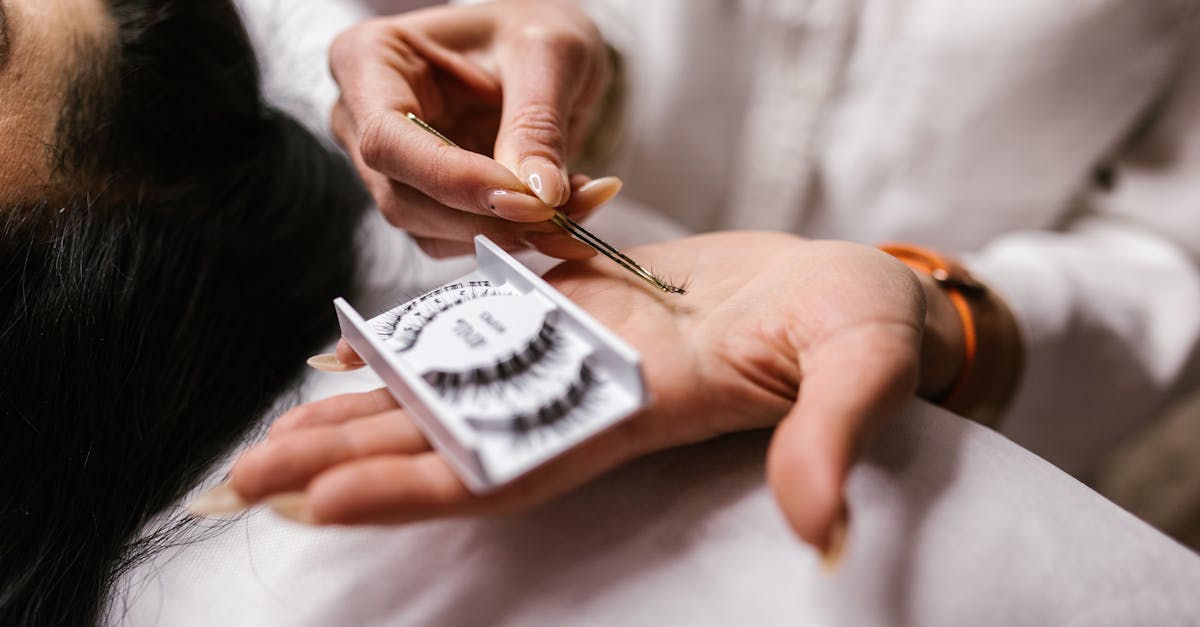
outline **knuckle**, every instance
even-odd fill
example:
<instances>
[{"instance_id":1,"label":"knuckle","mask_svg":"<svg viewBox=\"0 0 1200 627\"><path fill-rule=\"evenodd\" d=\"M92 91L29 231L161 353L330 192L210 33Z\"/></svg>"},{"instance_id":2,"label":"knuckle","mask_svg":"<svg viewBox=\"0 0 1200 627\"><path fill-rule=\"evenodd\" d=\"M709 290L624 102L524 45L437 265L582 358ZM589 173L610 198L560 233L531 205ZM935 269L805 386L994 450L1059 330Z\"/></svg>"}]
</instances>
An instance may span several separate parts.
<instances>
[{"instance_id":1,"label":"knuckle","mask_svg":"<svg viewBox=\"0 0 1200 627\"><path fill-rule=\"evenodd\" d=\"M281 432L307 424L313 420L314 416L314 412L312 408L307 405L300 405L289 410L274 421L269 429L269 435L276 435Z\"/></svg>"},{"instance_id":2,"label":"knuckle","mask_svg":"<svg viewBox=\"0 0 1200 627\"><path fill-rule=\"evenodd\" d=\"M512 129L534 145L531 149L532 154L557 160L557 153L565 148L566 136L564 130L565 119L561 111L549 104L530 104L523 107L515 113L511 121Z\"/></svg>"},{"instance_id":3,"label":"knuckle","mask_svg":"<svg viewBox=\"0 0 1200 627\"><path fill-rule=\"evenodd\" d=\"M380 170L379 165L386 160L392 147L389 138L389 132L392 127L391 122L391 116L386 112L376 112L369 115L362 126L359 138L359 152L365 165L375 170Z\"/></svg>"},{"instance_id":4,"label":"knuckle","mask_svg":"<svg viewBox=\"0 0 1200 627\"><path fill-rule=\"evenodd\" d=\"M357 41L360 36L361 26L357 26L340 33L336 36L330 46L329 53L329 65L336 81L339 74L350 64L350 60L354 59L354 49L357 45Z\"/></svg>"},{"instance_id":5,"label":"knuckle","mask_svg":"<svg viewBox=\"0 0 1200 627\"><path fill-rule=\"evenodd\" d=\"M329 118L330 128L334 138L342 148L347 148L350 144L353 134L352 125L350 122L350 113L344 100L340 97L332 109Z\"/></svg>"},{"instance_id":6,"label":"knuckle","mask_svg":"<svg viewBox=\"0 0 1200 627\"><path fill-rule=\"evenodd\" d=\"M449 170L448 157L451 147L440 144L434 152L430 154L427 162L420 175L421 179L416 187L425 189L430 197L444 203L447 198L447 174Z\"/></svg>"},{"instance_id":7,"label":"knuckle","mask_svg":"<svg viewBox=\"0 0 1200 627\"><path fill-rule=\"evenodd\" d=\"M358 66L363 46L375 38L379 30L375 20L367 20L341 32L335 37L329 48L329 65L336 81L340 72L341 72Z\"/></svg>"},{"instance_id":8,"label":"knuckle","mask_svg":"<svg viewBox=\"0 0 1200 627\"><path fill-rule=\"evenodd\" d=\"M271 491L270 478L274 476L271 472L272 462L264 452L262 448L252 448L240 457L229 475L228 482L237 494L252 502L258 500Z\"/></svg>"},{"instance_id":9,"label":"knuckle","mask_svg":"<svg viewBox=\"0 0 1200 627\"><path fill-rule=\"evenodd\" d=\"M592 47L588 41L578 33L571 29L551 28L538 24L529 24L522 28L520 34L522 40L526 45L543 52L560 61L567 67L576 67L580 64L588 61Z\"/></svg>"}]
</instances>

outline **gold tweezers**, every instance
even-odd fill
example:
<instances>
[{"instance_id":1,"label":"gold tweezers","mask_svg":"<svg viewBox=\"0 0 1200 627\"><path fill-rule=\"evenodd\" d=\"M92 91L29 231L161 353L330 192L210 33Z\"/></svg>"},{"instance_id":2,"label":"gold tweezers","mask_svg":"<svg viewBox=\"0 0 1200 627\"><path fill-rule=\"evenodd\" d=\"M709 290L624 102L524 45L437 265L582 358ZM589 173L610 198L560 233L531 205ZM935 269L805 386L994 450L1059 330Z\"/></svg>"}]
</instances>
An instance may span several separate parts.
<instances>
[{"instance_id":1,"label":"gold tweezers","mask_svg":"<svg viewBox=\"0 0 1200 627\"><path fill-rule=\"evenodd\" d=\"M577 239L613 261L657 289L672 294L686 294L686 289L666 282L638 263L586 229L559 210L554 209L554 215L550 221ZM457 148L459 146L413 113L409 112L407 118L422 129L432 134L448 144Z\"/></svg>"}]
</instances>

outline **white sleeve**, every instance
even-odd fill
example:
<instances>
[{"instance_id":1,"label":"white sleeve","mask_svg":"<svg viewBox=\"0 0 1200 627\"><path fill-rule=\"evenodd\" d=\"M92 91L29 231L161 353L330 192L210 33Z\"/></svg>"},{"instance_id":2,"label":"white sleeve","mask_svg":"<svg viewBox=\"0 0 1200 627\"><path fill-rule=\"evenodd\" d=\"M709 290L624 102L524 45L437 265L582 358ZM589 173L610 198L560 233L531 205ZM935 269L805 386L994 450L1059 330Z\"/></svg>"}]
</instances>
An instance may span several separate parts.
<instances>
[{"instance_id":1,"label":"white sleeve","mask_svg":"<svg viewBox=\"0 0 1200 627\"><path fill-rule=\"evenodd\" d=\"M1113 190L1091 192L1062 232L1018 232L997 239L969 261L972 271L994 288L1012 307L1022 326L1027 356L1023 379L1003 430L1018 442L1076 475L1086 475L1101 454L1161 411L1163 404L1197 378L1196 342L1200 336L1200 225L1200 45L1190 44L1191 50L1181 54L1177 80L1159 101L1148 124L1115 159Z\"/></svg>"},{"instance_id":2,"label":"white sleeve","mask_svg":"<svg viewBox=\"0 0 1200 627\"><path fill-rule=\"evenodd\" d=\"M265 94L269 102L293 116L324 140L332 142L329 127L329 117L338 96L338 89L328 69L328 50L335 36L371 15L361 0L309 0L305 2L288 2L284 0L235 0L259 57Z\"/></svg>"}]
</instances>

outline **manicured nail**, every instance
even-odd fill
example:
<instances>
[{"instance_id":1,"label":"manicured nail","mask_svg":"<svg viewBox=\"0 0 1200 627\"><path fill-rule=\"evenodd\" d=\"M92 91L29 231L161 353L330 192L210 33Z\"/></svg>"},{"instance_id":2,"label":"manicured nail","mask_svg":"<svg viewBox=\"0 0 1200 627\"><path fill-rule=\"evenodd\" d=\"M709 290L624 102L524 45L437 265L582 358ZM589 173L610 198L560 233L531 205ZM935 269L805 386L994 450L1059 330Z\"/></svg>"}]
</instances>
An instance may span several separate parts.
<instances>
[{"instance_id":1,"label":"manicured nail","mask_svg":"<svg viewBox=\"0 0 1200 627\"><path fill-rule=\"evenodd\" d=\"M580 187L575 193L572 200L594 207L606 203L618 194L624 185L619 177L609 176L593 180Z\"/></svg>"},{"instance_id":2,"label":"manicured nail","mask_svg":"<svg viewBox=\"0 0 1200 627\"><path fill-rule=\"evenodd\" d=\"M328 372L344 372L360 368L364 364L354 364L344 363L339 360L335 354L320 354L309 358L306 363L309 366L317 370Z\"/></svg>"},{"instance_id":3,"label":"manicured nail","mask_svg":"<svg viewBox=\"0 0 1200 627\"><path fill-rule=\"evenodd\" d=\"M527 232L523 239L524 243L547 255L562 259L589 259L597 254L595 250L565 233L561 232L548 233L540 232Z\"/></svg>"},{"instance_id":4,"label":"manicured nail","mask_svg":"<svg viewBox=\"0 0 1200 627\"><path fill-rule=\"evenodd\" d=\"M250 503L246 502L228 483L222 483L197 497L187 505L186 510L194 516L205 517L222 516L241 512L250 507Z\"/></svg>"},{"instance_id":5,"label":"manicured nail","mask_svg":"<svg viewBox=\"0 0 1200 627\"><path fill-rule=\"evenodd\" d=\"M486 208L498 216L509 220L525 222L535 222L547 220L553 215L553 210L538 198L519 192L502 189L491 189L485 195L484 204Z\"/></svg>"},{"instance_id":6,"label":"manicured nail","mask_svg":"<svg viewBox=\"0 0 1200 627\"><path fill-rule=\"evenodd\" d=\"M302 492L279 495L271 498L266 501L271 510L281 517L303 524L312 525L316 523L308 504L306 494Z\"/></svg>"},{"instance_id":7,"label":"manicured nail","mask_svg":"<svg viewBox=\"0 0 1200 627\"><path fill-rule=\"evenodd\" d=\"M829 573L836 571L843 558L848 531L848 525L846 511L842 509L830 528L827 544L822 553L822 564L825 571Z\"/></svg>"},{"instance_id":8,"label":"manicured nail","mask_svg":"<svg viewBox=\"0 0 1200 627\"><path fill-rule=\"evenodd\" d=\"M544 203L553 207L558 207L566 202L569 192L569 183L564 172L544 158L538 157L532 157L523 161L519 167L520 177L528 186Z\"/></svg>"}]
</instances>

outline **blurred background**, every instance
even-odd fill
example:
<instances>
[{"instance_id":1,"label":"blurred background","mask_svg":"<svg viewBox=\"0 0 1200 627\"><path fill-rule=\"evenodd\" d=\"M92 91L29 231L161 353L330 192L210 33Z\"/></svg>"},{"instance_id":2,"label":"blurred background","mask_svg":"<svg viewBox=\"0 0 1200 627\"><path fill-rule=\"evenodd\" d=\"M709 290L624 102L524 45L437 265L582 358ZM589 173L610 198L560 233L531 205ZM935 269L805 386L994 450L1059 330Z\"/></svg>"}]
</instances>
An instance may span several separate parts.
<instances>
[{"instance_id":1,"label":"blurred background","mask_svg":"<svg viewBox=\"0 0 1200 627\"><path fill-rule=\"evenodd\" d=\"M1094 483L1096 489L1115 502L1200 553L1200 391L1169 410L1164 419L1114 452L1100 468Z\"/></svg>"}]
</instances>

